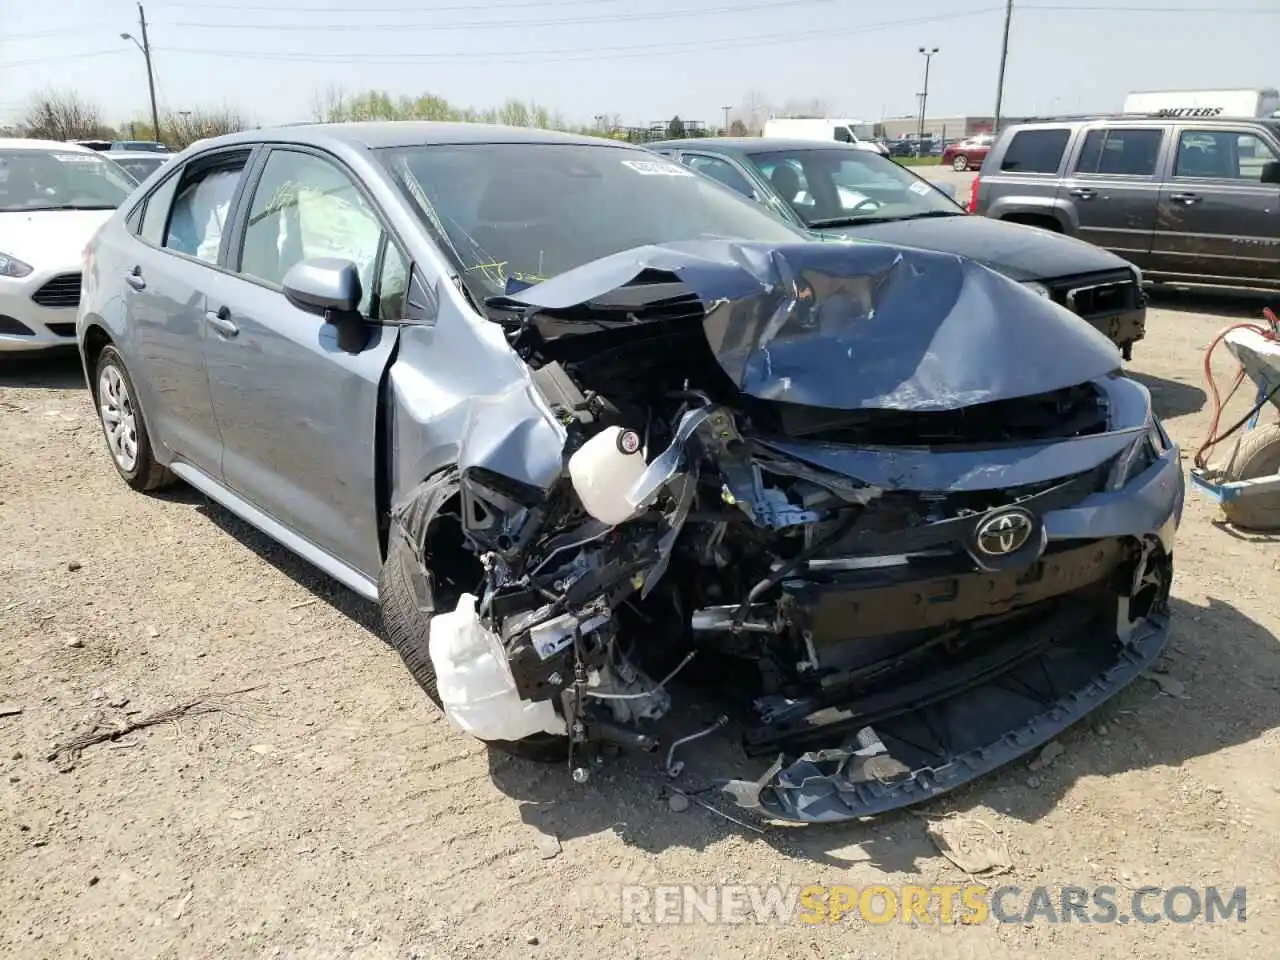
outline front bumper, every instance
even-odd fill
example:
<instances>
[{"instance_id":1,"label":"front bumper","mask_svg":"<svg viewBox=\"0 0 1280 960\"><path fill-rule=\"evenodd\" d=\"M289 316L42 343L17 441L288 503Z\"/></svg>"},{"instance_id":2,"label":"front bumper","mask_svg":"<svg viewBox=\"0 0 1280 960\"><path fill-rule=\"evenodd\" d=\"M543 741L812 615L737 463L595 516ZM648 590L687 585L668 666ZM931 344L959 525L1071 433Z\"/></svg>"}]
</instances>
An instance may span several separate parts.
<instances>
[{"instance_id":1,"label":"front bumper","mask_svg":"<svg viewBox=\"0 0 1280 960\"><path fill-rule=\"evenodd\" d=\"M52 280L71 271L39 271L20 279L0 278L0 353L36 351L76 346L76 325L78 304L63 306L45 306L31 298Z\"/></svg>"},{"instance_id":2,"label":"front bumper","mask_svg":"<svg viewBox=\"0 0 1280 960\"><path fill-rule=\"evenodd\" d=\"M941 625L927 607L949 608L961 619L983 609L984 616L970 623L965 647L948 642L903 670L900 659L890 681L817 703L774 702L763 726L747 733L748 754L776 753L777 758L758 780L730 780L721 788L738 805L775 819L794 822L834 822L872 815L923 801L965 784L1035 749L1091 712L1143 673L1162 651L1169 635L1168 601L1174 540L1185 496L1178 451L1174 447L1121 490L1094 494L1068 508L1046 513L1042 519L1049 547L1039 562L1013 575L978 573L955 577L946 591L938 578L898 585L895 590L918 595L894 604L908 613L894 628L934 637L958 626L953 620ZM837 595L827 614L844 604L843 615L809 623L819 640L857 651L857 644L884 642L884 588L866 592L865 618L849 614L859 598ZM860 631L863 620L874 629ZM1128 552L1122 563L1117 548Z\"/></svg>"}]
</instances>

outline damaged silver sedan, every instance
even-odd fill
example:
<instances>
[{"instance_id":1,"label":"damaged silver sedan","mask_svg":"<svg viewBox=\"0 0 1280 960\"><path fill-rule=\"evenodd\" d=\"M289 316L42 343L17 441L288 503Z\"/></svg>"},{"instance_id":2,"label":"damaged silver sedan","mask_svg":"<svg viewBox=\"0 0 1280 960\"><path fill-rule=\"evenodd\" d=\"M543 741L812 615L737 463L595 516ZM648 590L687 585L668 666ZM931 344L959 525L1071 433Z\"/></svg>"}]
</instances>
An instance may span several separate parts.
<instances>
[{"instance_id":1,"label":"damaged silver sedan","mask_svg":"<svg viewBox=\"0 0 1280 960\"><path fill-rule=\"evenodd\" d=\"M88 250L79 332L85 367L117 471L139 491L181 478L382 607L388 640L455 727L514 754L562 763L580 780L605 748L670 749L658 721L692 697L716 703L741 731L744 765L718 782L740 806L789 821L832 821L881 812L951 789L1040 745L1124 687L1165 644L1174 539L1184 496L1178 453L1154 415L1146 388L1123 375L1116 347L1069 312L977 264L954 256L878 244L812 242L730 191L647 152L606 141L475 125L359 124L258 131L196 144L106 226Z\"/></svg>"}]
</instances>

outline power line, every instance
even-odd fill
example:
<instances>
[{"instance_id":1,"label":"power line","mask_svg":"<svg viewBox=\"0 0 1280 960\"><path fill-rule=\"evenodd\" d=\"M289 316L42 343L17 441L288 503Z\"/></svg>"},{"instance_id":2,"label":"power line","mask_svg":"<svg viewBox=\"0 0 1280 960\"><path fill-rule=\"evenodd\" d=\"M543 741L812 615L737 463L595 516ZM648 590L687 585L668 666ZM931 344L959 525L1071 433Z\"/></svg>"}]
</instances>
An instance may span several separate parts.
<instances>
[{"instance_id":1,"label":"power line","mask_svg":"<svg viewBox=\"0 0 1280 960\"><path fill-rule=\"evenodd\" d=\"M388 65L439 62L496 63L527 63L549 58L564 61L609 60L663 55L669 53L699 52L762 44L779 44L824 37L843 37L908 26L981 16L998 11L998 6L906 20L883 22L842 29L822 29L783 34L775 34L611 47L594 47L586 52L580 47L501 52L493 57L471 51L441 54L318 54L302 52L268 52L169 47L155 47L165 52L242 59L335 64L375 62Z\"/></svg>"},{"instance_id":2,"label":"power line","mask_svg":"<svg viewBox=\"0 0 1280 960\"><path fill-rule=\"evenodd\" d=\"M128 48L118 48L114 49L71 53L57 54L16 61L0 61L0 69L28 66L45 62L71 60L92 58L111 55L117 55L129 52Z\"/></svg>"},{"instance_id":3,"label":"power line","mask_svg":"<svg viewBox=\"0 0 1280 960\"><path fill-rule=\"evenodd\" d=\"M1059 5L1043 4L1028 5L1019 3L1018 11L1100 12L1155 13L1163 14L1200 13L1244 15L1280 15L1280 9L1204 7L1179 7L1092 5L1066 4Z\"/></svg>"},{"instance_id":4,"label":"power line","mask_svg":"<svg viewBox=\"0 0 1280 960\"><path fill-rule=\"evenodd\" d=\"M467 12L529 8L595 5L618 2L628 2L628 0L512 0L512 2L464 4L460 5L424 7L420 2L405 6L381 7L361 7L351 12L364 13L375 12L398 13L416 13ZM349 11L337 11L331 6L299 5L251 5L177 2L166 4L164 9L201 9L237 12L243 11L292 13L297 12L332 13Z\"/></svg>"},{"instance_id":5,"label":"power line","mask_svg":"<svg viewBox=\"0 0 1280 960\"><path fill-rule=\"evenodd\" d=\"M587 16L539 20L531 20L430 22L381 24L355 23L301 25L295 22L273 24L170 21L156 21L156 25L187 29L237 29L299 32L306 31L440 31L464 29L527 28L538 27L543 28L627 21L659 20L773 10L818 4L831 4L838 0L771 0L764 2L752 2L695 9L619 13L609 16ZM367 11L340 11L361 14Z\"/></svg>"},{"instance_id":6,"label":"power line","mask_svg":"<svg viewBox=\"0 0 1280 960\"><path fill-rule=\"evenodd\" d=\"M107 23L98 25L61 27L52 29L22 33L5 33L2 38L7 41L17 39L36 39L82 33L95 33L113 30L115 25Z\"/></svg>"}]
</instances>

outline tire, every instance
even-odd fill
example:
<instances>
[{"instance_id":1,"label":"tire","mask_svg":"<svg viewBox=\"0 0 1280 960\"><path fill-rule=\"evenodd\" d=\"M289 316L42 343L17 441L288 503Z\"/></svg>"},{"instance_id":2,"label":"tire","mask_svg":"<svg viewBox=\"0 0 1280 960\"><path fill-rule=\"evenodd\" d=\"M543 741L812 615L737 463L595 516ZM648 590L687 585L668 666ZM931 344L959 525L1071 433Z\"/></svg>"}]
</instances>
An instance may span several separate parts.
<instances>
[{"instance_id":1,"label":"tire","mask_svg":"<svg viewBox=\"0 0 1280 960\"><path fill-rule=\"evenodd\" d=\"M387 553L379 579L379 598L385 638L401 657L409 671L432 702L443 710L435 670L428 650L429 626L437 611L453 610L460 594L473 586L462 584L445 573L448 563L432 563L437 548L443 561L460 559L450 551L463 551L460 525L456 532L457 544L451 543L454 522L446 510L459 494L455 472L425 481L410 496L407 509L397 512L389 531ZM484 741L488 746L521 758L547 763L567 761L569 738L550 734L538 734L516 741ZM468 555L478 570L478 561Z\"/></svg>"},{"instance_id":2,"label":"tire","mask_svg":"<svg viewBox=\"0 0 1280 960\"><path fill-rule=\"evenodd\" d=\"M173 484L177 479L169 469L156 461L143 414L136 401L137 393L121 356L114 346L107 345L99 356L94 375L93 396L111 460L122 479L133 489L140 492L156 491Z\"/></svg>"},{"instance_id":3,"label":"tire","mask_svg":"<svg viewBox=\"0 0 1280 960\"><path fill-rule=\"evenodd\" d=\"M952 162L952 168L958 172L965 172L969 167L969 163L968 158L963 155L957 155Z\"/></svg>"},{"instance_id":4,"label":"tire","mask_svg":"<svg viewBox=\"0 0 1280 960\"><path fill-rule=\"evenodd\" d=\"M1280 423L1273 422L1259 425L1241 436L1222 472L1221 482L1231 482L1261 478L1280 472ZM1229 523L1240 528L1263 531L1280 529L1280 492L1271 492L1222 503L1222 512Z\"/></svg>"}]
</instances>

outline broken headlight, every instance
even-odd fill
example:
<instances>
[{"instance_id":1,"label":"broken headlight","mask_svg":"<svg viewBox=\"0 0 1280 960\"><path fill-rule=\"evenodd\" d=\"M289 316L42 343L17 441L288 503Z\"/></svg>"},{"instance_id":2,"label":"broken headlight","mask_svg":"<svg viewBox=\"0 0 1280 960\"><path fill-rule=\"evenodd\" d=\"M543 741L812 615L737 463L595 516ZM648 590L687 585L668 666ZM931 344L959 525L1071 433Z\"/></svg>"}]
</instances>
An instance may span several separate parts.
<instances>
[{"instance_id":1,"label":"broken headlight","mask_svg":"<svg viewBox=\"0 0 1280 960\"><path fill-rule=\"evenodd\" d=\"M1171 443L1158 419L1153 417L1146 432L1137 438L1124 453L1117 457L1109 476L1106 489L1111 492L1123 489L1129 482L1149 468L1171 447Z\"/></svg>"}]
</instances>

